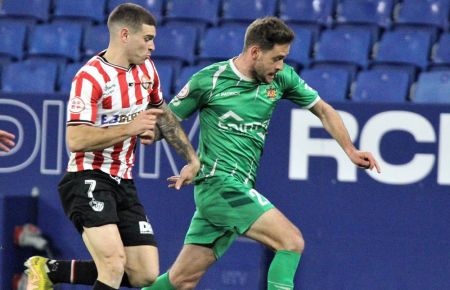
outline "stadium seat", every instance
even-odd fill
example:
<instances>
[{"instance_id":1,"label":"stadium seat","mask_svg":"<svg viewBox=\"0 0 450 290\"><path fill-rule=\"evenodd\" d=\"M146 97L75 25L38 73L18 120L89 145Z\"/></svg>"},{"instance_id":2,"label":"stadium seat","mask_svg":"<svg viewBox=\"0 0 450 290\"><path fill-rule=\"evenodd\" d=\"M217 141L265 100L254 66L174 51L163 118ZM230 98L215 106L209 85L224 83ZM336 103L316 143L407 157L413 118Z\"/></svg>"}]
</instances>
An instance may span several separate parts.
<instances>
[{"instance_id":1,"label":"stadium seat","mask_svg":"<svg viewBox=\"0 0 450 290\"><path fill-rule=\"evenodd\" d=\"M158 23L161 23L163 13L164 9L164 0L133 0L132 3L137 4L149 10L156 18ZM124 3L131 2L130 0L108 0L107 5L107 12L108 16L109 14L113 9L119 5Z\"/></svg>"},{"instance_id":2,"label":"stadium seat","mask_svg":"<svg viewBox=\"0 0 450 290\"><path fill-rule=\"evenodd\" d=\"M157 66L157 70L158 74L161 84L161 90L163 93L163 97L168 100L170 100L172 96L172 88L174 73L173 67L171 65L165 64L158 64Z\"/></svg>"},{"instance_id":3,"label":"stadium seat","mask_svg":"<svg viewBox=\"0 0 450 290\"><path fill-rule=\"evenodd\" d=\"M84 53L84 59L89 58L103 50L107 48L109 43L109 32L107 26L102 24L103 25L89 26L85 29L85 32L83 38L83 45L82 45Z\"/></svg>"},{"instance_id":4,"label":"stadium seat","mask_svg":"<svg viewBox=\"0 0 450 290\"><path fill-rule=\"evenodd\" d=\"M443 33L440 38L433 56L433 63L440 65L446 65L450 66L450 33Z\"/></svg>"},{"instance_id":5,"label":"stadium seat","mask_svg":"<svg viewBox=\"0 0 450 290\"><path fill-rule=\"evenodd\" d=\"M194 23L199 23L205 25L215 25L218 23L220 6L220 0L195 0L187 1L167 0L167 8L165 20L170 21L182 21Z\"/></svg>"},{"instance_id":6,"label":"stadium seat","mask_svg":"<svg viewBox=\"0 0 450 290\"><path fill-rule=\"evenodd\" d=\"M72 24L59 23L57 24L50 24L36 25L31 31L28 44L28 55L31 56L51 56L50 57L66 59L73 61L78 61L80 57L81 38L82 30L80 25Z\"/></svg>"},{"instance_id":7,"label":"stadium seat","mask_svg":"<svg viewBox=\"0 0 450 290\"><path fill-rule=\"evenodd\" d=\"M431 45L431 34L424 31L418 31L414 32L406 31L397 30L393 31L388 31L383 34L375 59L375 63L388 63L412 65L424 69L428 66Z\"/></svg>"},{"instance_id":8,"label":"stadium seat","mask_svg":"<svg viewBox=\"0 0 450 290\"><path fill-rule=\"evenodd\" d=\"M238 22L249 23L258 18L266 16L275 15L276 13L276 1L270 0L249 0L245 1L239 0L224 0L222 7L222 22Z\"/></svg>"},{"instance_id":9,"label":"stadium seat","mask_svg":"<svg viewBox=\"0 0 450 290\"><path fill-rule=\"evenodd\" d=\"M358 74L354 90L352 93L352 100L359 102L387 102L398 103L405 102L409 94L410 82L408 73L400 71L378 70L369 70L367 71L362 71Z\"/></svg>"},{"instance_id":10,"label":"stadium seat","mask_svg":"<svg viewBox=\"0 0 450 290\"><path fill-rule=\"evenodd\" d=\"M0 50L0 56L3 56L11 58L15 60L20 60L23 56L24 47L26 36L26 25L18 22L5 22L0 27L0 37L1 41Z\"/></svg>"},{"instance_id":11,"label":"stadium seat","mask_svg":"<svg viewBox=\"0 0 450 290\"><path fill-rule=\"evenodd\" d=\"M326 30L322 32L319 43L317 44L315 56L315 62L327 62L346 63L358 66L364 68L368 66L371 49L371 34L367 31L348 31L338 29L340 30Z\"/></svg>"},{"instance_id":12,"label":"stadium seat","mask_svg":"<svg viewBox=\"0 0 450 290\"><path fill-rule=\"evenodd\" d=\"M442 71L424 72L420 74L417 84L416 83L415 93L412 99L413 102L418 103L441 103L450 104L450 69L446 71Z\"/></svg>"},{"instance_id":13,"label":"stadium seat","mask_svg":"<svg viewBox=\"0 0 450 290\"><path fill-rule=\"evenodd\" d=\"M308 85L318 91L319 95L326 101L345 101L348 95L351 81L350 74L347 70L342 69L338 68L333 68L330 67L326 68L320 68L306 69L302 71L300 75L305 81Z\"/></svg>"},{"instance_id":14,"label":"stadium seat","mask_svg":"<svg viewBox=\"0 0 450 290\"><path fill-rule=\"evenodd\" d=\"M365 24L376 25L380 27L387 28L391 26L392 22L391 17L394 5L394 0L362 0L358 1L350 0L341 0L338 6L337 11L337 22L341 23L356 24Z\"/></svg>"},{"instance_id":15,"label":"stadium seat","mask_svg":"<svg viewBox=\"0 0 450 290\"><path fill-rule=\"evenodd\" d=\"M175 94L176 94L180 91L193 75L205 67L206 66L199 65L196 65L192 66L187 66L183 68L182 68L181 72L178 77L175 81Z\"/></svg>"},{"instance_id":16,"label":"stadium seat","mask_svg":"<svg viewBox=\"0 0 450 290\"><path fill-rule=\"evenodd\" d=\"M55 93L55 88L57 76L57 64L52 62L41 63L23 62L16 62L4 66L2 74L2 91L10 93Z\"/></svg>"},{"instance_id":17,"label":"stadium seat","mask_svg":"<svg viewBox=\"0 0 450 290\"><path fill-rule=\"evenodd\" d=\"M105 21L105 8L106 0L54 0L54 14L55 18L62 19L77 20L86 20L92 22L97 22L97 23Z\"/></svg>"},{"instance_id":18,"label":"stadium seat","mask_svg":"<svg viewBox=\"0 0 450 290\"><path fill-rule=\"evenodd\" d=\"M449 20L448 16L450 11L450 1L446 0L404 0L400 5L399 11L395 21L400 24L428 25L439 27L442 30L448 30Z\"/></svg>"},{"instance_id":19,"label":"stadium seat","mask_svg":"<svg viewBox=\"0 0 450 290\"><path fill-rule=\"evenodd\" d=\"M58 83L59 91L66 94L70 93L71 85L73 79L78 71L83 65L85 63L71 63L66 66L62 71L58 79Z\"/></svg>"},{"instance_id":20,"label":"stadium seat","mask_svg":"<svg viewBox=\"0 0 450 290\"><path fill-rule=\"evenodd\" d=\"M313 0L315 1L307 0L280 0L279 8L279 12L280 18L288 22L297 22L318 23L327 26L331 26L333 21L333 17L335 6L335 0Z\"/></svg>"},{"instance_id":21,"label":"stadium seat","mask_svg":"<svg viewBox=\"0 0 450 290\"><path fill-rule=\"evenodd\" d=\"M313 46L313 32L309 29L302 28L298 26L292 27L292 28L295 33L295 38L290 47L290 52L286 59L286 62L296 67L308 67L310 63L311 59L310 58Z\"/></svg>"},{"instance_id":22,"label":"stadium seat","mask_svg":"<svg viewBox=\"0 0 450 290\"><path fill-rule=\"evenodd\" d=\"M202 42L203 43L200 54L198 58L199 61L206 60L210 62L220 61L228 59L238 55L242 51L243 47L244 38L245 32L245 28L231 27L214 27L208 29Z\"/></svg>"},{"instance_id":23,"label":"stadium seat","mask_svg":"<svg viewBox=\"0 0 450 290\"><path fill-rule=\"evenodd\" d=\"M155 40L155 44L156 48L152 56L159 59L174 59L180 61L184 63L192 64L194 61L194 56L197 44L197 33L195 28L191 27L183 27L162 27L158 28L158 34Z\"/></svg>"},{"instance_id":24,"label":"stadium seat","mask_svg":"<svg viewBox=\"0 0 450 290\"><path fill-rule=\"evenodd\" d=\"M20 17L21 20L26 19L30 19L44 21L48 21L49 17L50 4L50 0L3 0L3 3L0 2L0 17Z\"/></svg>"}]
</instances>

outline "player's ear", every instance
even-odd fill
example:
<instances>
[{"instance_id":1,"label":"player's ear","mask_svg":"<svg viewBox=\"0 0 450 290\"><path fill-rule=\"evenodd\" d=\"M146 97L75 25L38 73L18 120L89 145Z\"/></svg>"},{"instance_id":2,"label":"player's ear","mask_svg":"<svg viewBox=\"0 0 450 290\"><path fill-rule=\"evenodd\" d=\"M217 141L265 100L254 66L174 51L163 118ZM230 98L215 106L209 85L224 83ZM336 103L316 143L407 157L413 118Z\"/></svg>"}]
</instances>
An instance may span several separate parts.
<instances>
[{"instance_id":1,"label":"player's ear","mask_svg":"<svg viewBox=\"0 0 450 290\"><path fill-rule=\"evenodd\" d=\"M261 49L257 46L252 46L249 48L250 54L253 60L256 60L259 56L261 52Z\"/></svg>"},{"instance_id":2,"label":"player's ear","mask_svg":"<svg viewBox=\"0 0 450 290\"><path fill-rule=\"evenodd\" d=\"M120 28L119 32L119 36L122 42L128 42L129 36L129 32L128 28L124 27Z\"/></svg>"}]
</instances>

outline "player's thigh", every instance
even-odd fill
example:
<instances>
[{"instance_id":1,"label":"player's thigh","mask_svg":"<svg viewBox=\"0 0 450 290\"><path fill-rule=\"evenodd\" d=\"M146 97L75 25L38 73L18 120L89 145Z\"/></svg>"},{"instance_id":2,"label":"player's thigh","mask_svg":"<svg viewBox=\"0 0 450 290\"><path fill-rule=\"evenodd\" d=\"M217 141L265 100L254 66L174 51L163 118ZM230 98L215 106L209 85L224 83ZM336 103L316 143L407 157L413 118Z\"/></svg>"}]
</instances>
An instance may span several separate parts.
<instances>
[{"instance_id":1,"label":"player's thigh","mask_svg":"<svg viewBox=\"0 0 450 290\"><path fill-rule=\"evenodd\" d=\"M104 263L107 258L115 257L118 259L125 259L125 253L124 248L118 228L115 224L108 224L102 226L96 227L84 228L82 236L85 244L97 265L100 266Z\"/></svg>"},{"instance_id":2,"label":"player's thigh","mask_svg":"<svg viewBox=\"0 0 450 290\"><path fill-rule=\"evenodd\" d=\"M190 244L186 244L188 245L184 245L175 262L170 269L169 274L170 279L174 286L186 285L187 282L195 286L207 270L216 260L214 253L212 249L206 246Z\"/></svg>"},{"instance_id":3,"label":"player's thigh","mask_svg":"<svg viewBox=\"0 0 450 290\"><path fill-rule=\"evenodd\" d=\"M262 215L255 221L245 235L250 238L260 242L273 249L278 250L290 250L300 252L304 249L304 241L300 230L291 222L277 209L273 208Z\"/></svg>"},{"instance_id":4,"label":"player's thigh","mask_svg":"<svg viewBox=\"0 0 450 290\"><path fill-rule=\"evenodd\" d=\"M129 246L125 247L125 252L127 260L125 266L125 271L131 280L135 280L142 281L147 279L154 280L159 274L159 257L158 250L156 246L144 245L138 246Z\"/></svg>"}]
</instances>

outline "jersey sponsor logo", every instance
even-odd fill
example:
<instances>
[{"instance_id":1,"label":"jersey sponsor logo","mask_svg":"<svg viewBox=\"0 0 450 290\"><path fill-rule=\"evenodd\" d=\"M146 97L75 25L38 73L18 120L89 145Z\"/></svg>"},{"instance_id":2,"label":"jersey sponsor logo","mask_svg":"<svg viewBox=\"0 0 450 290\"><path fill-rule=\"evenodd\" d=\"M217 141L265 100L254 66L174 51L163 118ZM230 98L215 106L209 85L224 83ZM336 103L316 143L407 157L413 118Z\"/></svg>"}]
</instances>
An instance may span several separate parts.
<instances>
[{"instance_id":1,"label":"jersey sponsor logo","mask_svg":"<svg viewBox=\"0 0 450 290\"><path fill-rule=\"evenodd\" d=\"M239 92L223 92L219 95L222 96L226 96L224 97L229 96L233 96L238 95L241 93Z\"/></svg>"},{"instance_id":2,"label":"jersey sponsor logo","mask_svg":"<svg viewBox=\"0 0 450 290\"><path fill-rule=\"evenodd\" d=\"M135 119L137 116L142 110L131 114L112 114L114 115L102 114L101 117L101 123L102 125L109 124L119 124L128 123Z\"/></svg>"},{"instance_id":3,"label":"jersey sponsor logo","mask_svg":"<svg viewBox=\"0 0 450 290\"><path fill-rule=\"evenodd\" d=\"M250 131L256 131L262 129L267 130L269 121L259 122L253 122L245 123L244 119L234 112L230 110L219 118L218 126L223 129L233 131L237 131L241 132L246 133ZM265 134L261 132L256 133L263 139L265 138Z\"/></svg>"},{"instance_id":4,"label":"jersey sponsor logo","mask_svg":"<svg viewBox=\"0 0 450 290\"><path fill-rule=\"evenodd\" d=\"M140 233L143 234L152 234L154 233L152 227L150 223L146 221L139 221L139 225Z\"/></svg>"},{"instance_id":5,"label":"jersey sponsor logo","mask_svg":"<svg viewBox=\"0 0 450 290\"><path fill-rule=\"evenodd\" d=\"M80 113L85 109L85 105L83 100L79 97L73 97L69 102L69 111L76 114Z\"/></svg>"},{"instance_id":6,"label":"jersey sponsor logo","mask_svg":"<svg viewBox=\"0 0 450 290\"><path fill-rule=\"evenodd\" d=\"M275 88L273 87L268 87L270 88L266 89L266 95L269 99L274 100L276 98L277 94L277 92Z\"/></svg>"}]
</instances>

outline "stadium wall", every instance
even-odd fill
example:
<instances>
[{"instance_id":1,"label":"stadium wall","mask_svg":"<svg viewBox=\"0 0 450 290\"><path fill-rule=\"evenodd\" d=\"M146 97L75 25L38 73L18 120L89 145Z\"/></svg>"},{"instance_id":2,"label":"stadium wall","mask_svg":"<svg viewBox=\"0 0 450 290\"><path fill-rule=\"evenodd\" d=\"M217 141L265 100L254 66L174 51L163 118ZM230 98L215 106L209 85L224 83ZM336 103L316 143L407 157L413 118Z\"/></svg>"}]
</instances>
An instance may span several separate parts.
<instances>
[{"instance_id":1,"label":"stadium wall","mask_svg":"<svg viewBox=\"0 0 450 290\"><path fill-rule=\"evenodd\" d=\"M450 210L450 105L332 103L340 112L356 145L362 149L374 152L383 168L380 175L355 168L346 158L336 143L331 140L313 115L286 102L282 102L274 113L259 173L257 190L268 198L290 218L302 231L306 241L306 248L296 279L296 289L344 289L348 290L373 289L450 289ZM65 125L65 96L55 95L28 96L2 94L0 98L0 127L17 135L17 145L11 154L0 156L0 242L0 289L9 289L13 272L20 271L23 257L31 249L18 249L12 242L12 230L16 224L35 222L49 239L56 256L60 258L89 258L81 239L63 213L56 188L67 164L67 150L64 139ZM134 174L140 195L159 241L162 272L168 268L181 247L194 207L191 186L179 191L168 190L165 178L178 172L183 163L164 141L152 146L140 147ZM261 246L241 238L225 257L205 277L198 289L205 290L244 290L263 289L264 275L270 256ZM198 121L194 117L183 125L195 145L198 137ZM82 286L65 286L61 289L90 289ZM25 198L23 202L4 202L10 198ZM40 194L30 202L31 191Z\"/></svg>"}]
</instances>

